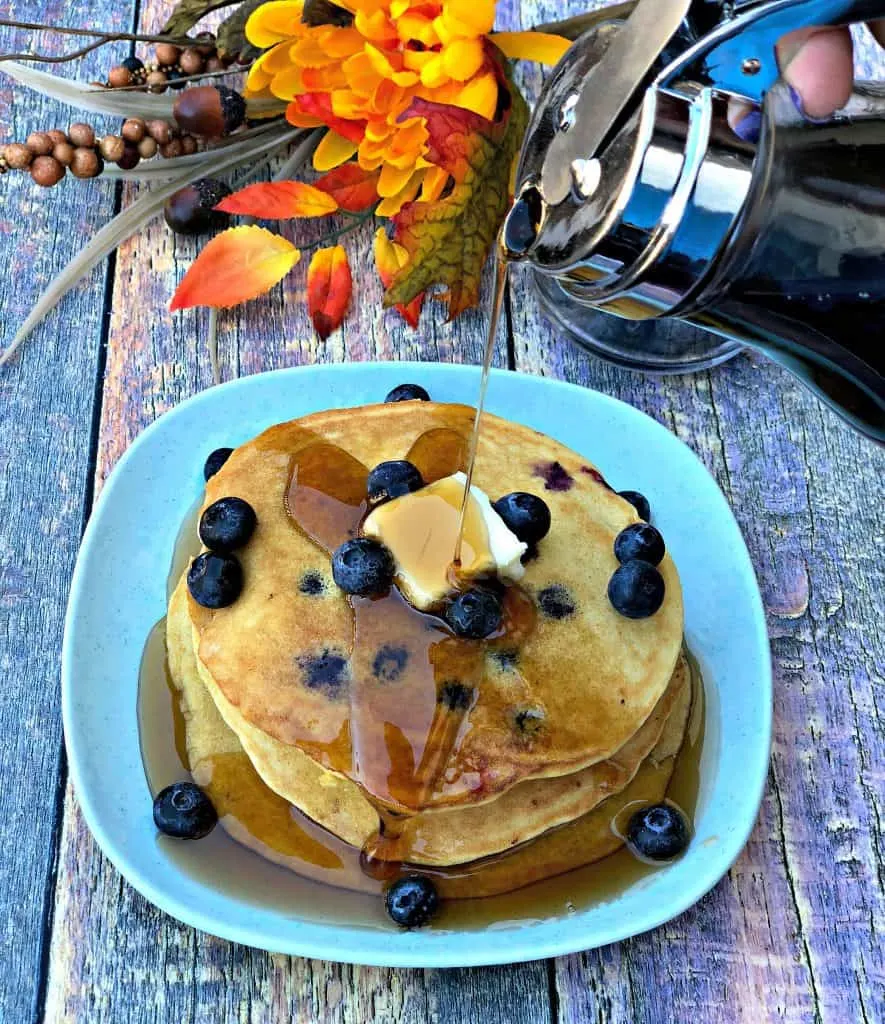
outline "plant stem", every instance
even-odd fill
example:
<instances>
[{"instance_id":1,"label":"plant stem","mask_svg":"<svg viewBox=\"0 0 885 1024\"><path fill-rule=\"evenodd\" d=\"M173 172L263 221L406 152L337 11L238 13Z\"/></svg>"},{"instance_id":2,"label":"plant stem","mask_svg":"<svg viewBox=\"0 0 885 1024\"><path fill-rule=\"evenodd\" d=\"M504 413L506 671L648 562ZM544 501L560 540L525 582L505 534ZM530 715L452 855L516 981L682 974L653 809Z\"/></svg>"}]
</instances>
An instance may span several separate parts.
<instances>
[{"instance_id":1,"label":"plant stem","mask_svg":"<svg viewBox=\"0 0 885 1024\"><path fill-rule=\"evenodd\" d=\"M335 230L328 233L315 241L299 247L304 251L310 251L336 244L341 239L355 230L368 220L374 217L375 206L360 214L354 214L347 211L339 211L340 214L346 214L352 221Z\"/></svg>"},{"instance_id":2,"label":"plant stem","mask_svg":"<svg viewBox=\"0 0 885 1024\"><path fill-rule=\"evenodd\" d=\"M10 60L31 61L43 63L63 63L79 58L100 47L112 42L122 41L155 43L166 42L183 46L189 45L194 41L187 37L162 35L146 35L134 33L109 33L96 30L18 21L11 19L0 19L0 27L14 28L38 32L43 32L80 37L94 37L95 41L80 49L65 55L54 57L34 53L14 54L0 54L0 62Z\"/></svg>"}]
</instances>

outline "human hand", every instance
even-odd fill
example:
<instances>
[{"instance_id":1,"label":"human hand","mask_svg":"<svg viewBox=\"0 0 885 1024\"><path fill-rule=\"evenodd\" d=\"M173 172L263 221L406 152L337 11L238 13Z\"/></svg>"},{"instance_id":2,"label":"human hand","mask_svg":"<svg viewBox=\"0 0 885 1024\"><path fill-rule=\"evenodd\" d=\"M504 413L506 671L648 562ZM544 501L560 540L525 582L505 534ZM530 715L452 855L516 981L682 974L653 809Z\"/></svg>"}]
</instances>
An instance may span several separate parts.
<instances>
[{"instance_id":1,"label":"human hand","mask_svg":"<svg viewBox=\"0 0 885 1024\"><path fill-rule=\"evenodd\" d=\"M777 57L782 77L791 88L796 106L805 117L812 119L825 119L847 103L852 93L854 77L853 46L850 30L847 26L839 27L812 27L799 29L785 35L777 45ZM757 107L743 103L731 103L727 119L735 132L746 141L757 141L761 120ZM870 31L880 43L885 45L885 19L869 23Z\"/></svg>"}]
</instances>

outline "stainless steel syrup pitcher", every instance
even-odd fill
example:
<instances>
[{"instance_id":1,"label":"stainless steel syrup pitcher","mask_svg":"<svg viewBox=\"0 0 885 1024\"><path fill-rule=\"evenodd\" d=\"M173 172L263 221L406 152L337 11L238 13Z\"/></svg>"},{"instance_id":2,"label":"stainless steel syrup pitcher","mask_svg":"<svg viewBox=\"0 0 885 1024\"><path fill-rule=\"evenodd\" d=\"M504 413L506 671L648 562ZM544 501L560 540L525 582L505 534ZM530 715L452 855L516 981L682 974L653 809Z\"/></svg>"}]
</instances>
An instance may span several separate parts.
<instances>
[{"instance_id":1,"label":"stainless steel syrup pitcher","mask_svg":"<svg viewBox=\"0 0 885 1024\"><path fill-rule=\"evenodd\" d=\"M535 269L539 292L554 317L596 352L648 370L682 371L722 360L743 345L755 346L790 369L863 433L885 442L885 90L871 84L858 85L848 106L827 122L809 122L799 114L775 62L775 44L788 31L806 25L838 25L885 17L884 0L777 0L727 3L710 0L639 0L627 18L602 19L574 43L549 79L527 132L517 175L516 200L504 228L507 258L527 262ZM727 103L737 97L762 105L762 131L755 146L739 139L726 122Z\"/></svg>"}]
</instances>

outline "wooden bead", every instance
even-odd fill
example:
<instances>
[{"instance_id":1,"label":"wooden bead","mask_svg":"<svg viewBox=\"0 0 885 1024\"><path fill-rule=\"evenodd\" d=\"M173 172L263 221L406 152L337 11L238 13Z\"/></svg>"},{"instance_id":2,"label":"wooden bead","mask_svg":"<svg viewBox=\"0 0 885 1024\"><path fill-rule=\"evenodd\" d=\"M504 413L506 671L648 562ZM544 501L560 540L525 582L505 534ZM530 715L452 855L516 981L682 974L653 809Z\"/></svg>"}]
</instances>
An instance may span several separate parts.
<instances>
[{"instance_id":1,"label":"wooden bead","mask_svg":"<svg viewBox=\"0 0 885 1024\"><path fill-rule=\"evenodd\" d=\"M157 94L165 92L167 87L168 80L166 74L161 71L151 71L146 78L146 83L150 92Z\"/></svg>"},{"instance_id":2,"label":"wooden bead","mask_svg":"<svg viewBox=\"0 0 885 1024\"><path fill-rule=\"evenodd\" d=\"M58 129L52 129L54 130L49 130L44 133L52 140L53 147L62 144L69 142L68 136L62 131Z\"/></svg>"},{"instance_id":3,"label":"wooden bead","mask_svg":"<svg viewBox=\"0 0 885 1024\"><path fill-rule=\"evenodd\" d=\"M93 178L101 174L103 167L103 161L94 148L79 147L74 150L73 161L71 165L71 171L74 176L81 179Z\"/></svg>"},{"instance_id":4,"label":"wooden bead","mask_svg":"<svg viewBox=\"0 0 885 1024\"><path fill-rule=\"evenodd\" d=\"M172 127L165 121L157 119L147 122L146 129L151 138L161 145L167 143L172 137Z\"/></svg>"},{"instance_id":5,"label":"wooden bead","mask_svg":"<svg viewBox=\"0 0 885 1024\"><path fill-rule=\"evenodd\" d=\"M118 162L125 152L126 144L122 137L117 135L108 135L101 139L99 146L99 151L104 159L114 163Z\"/></svg>"},{"instance_id":6,"label":"wooden bead","mask_svg":"<svg viewBox=\"0 0 885 1024\"><path fill-rule=\"evenodd\" d=\"M51 156L45 155L39 155L33 161L30 167L31 176L35 183L43 187L51 187L60 182L66 173L64 166Z\"/></svg>"},{"instance_id":7,"label":"wooden bead","mask_svg":"<svg viewBox=\"0 0 885 1024\"><path fill-rule=\"evenodd\" d=\"M124 150L123 154L117 161L118 166L124 170L130 170L135 168L140 162L140 156L138 152L137 146L129 143L124 143Z\"/></svg>"},{"instance_id":8,"label":"wooden bead","mask_svg":"<svg viewBox=\"0 0 885 1024\"><path fill-rule=\"evenodd\" d=\"M33 132L28 137L26 141L27 148L31 151L34 156L46 156L50 155L54 146L53 141L47 133L39 132Z\"/></svg>"},{"instance_id":9,"label":"wooden bead","mask_svg":"<svg viewBox=\"0 0 885 1024\"><path fill-rule=\"evenodd\" d=\"M128 86L132 84L132 76L127 68L120 66L116 66L111 69L108 75L108 84L113 88L120 88Z\"/></svg>"},{"instance_id":10,"label":"wooden bead","mask_svg":"<svg viewBox=\"0 0 885 1024\"><path fill-rule=\"evenodd\" d=\"M167 159L174 158L181 156L184 152L182 140L178 138L174 138L160 147L160 152L161 156Z\"/></svg>"},{"instance_id":11,"label":"wooden bead","mask_svg":"<svg viewBox=\"0 0 885 1024\"><path fill-rule=\"evenodd\" d=\"M158 149L158 145L155 139L148 135L139 142L137 146L139 154L142 159L152 159L157 153Z\"/></svg>"},{"instance_id":12,"label":"wooden bead","mask_svg":"<svg viewBox=\"0 0 885 1024\"><path fill-rule=\"evenodd\" d=\"M216 73L226 70L226 63L219 56L210 56L206 62L205 69L208 72Z\"/></svg>"},{"instance_id":13,"label":"wooden bead","mask_svg":"<svg viewBox=\"0 0 885 1024\"><path fill-rule=\"evenodd\" d=\"M52 155L61 164L66 167L70 167L74 159L75 147L66 141L66 142L57 143L53 148Z\"/></svg>"},{"instance_id":14,"label":"wooden bead","mask_svg":"<svg viewBox=\"0 0 885 1024\"><path fill-rule=\"evenodd\" d=\"M27 145L20 143L11 143L6 146L3 154L9 168L17 170L24 170L30 165L34 157L34 153Z\"/></svg>"},{"instance_id":15,"label":"wooden bead","mask_svg":"<svg viewBox=\"0 0 885 1024\"><path fill-rule=\"evenodd\" d=\"M178 63L181 70L186 76L194 75L198 74L204 70L204 59L201 53L195 48L188 48L182 53Z\"/></svg>"},{"instance_id":16,"label":"wooden bead","mask_svg":"<svg viewBox=\"0 0 885 1024\"><path fill-rule=\"evenodd\" d=\"M155 49L155 54L157 62L162 66L174 66L179 60L181 53L180 48L171 44L165 43L159 43Z\"/></svg>"},{"instance_id":17,"label":"wooden bead","mask_svg":"<svg viewBox=\"0 0 885 1024\"><path fill-rule=\"evenodd\" d=\"M91 147L95 145L95 134L93 128L89 125L83 122L79 122L71 125L68 131L68 136L70 140L75 146L84 147Z\"/></svg>"},{"instance_id":18,"label":"wooden bead","mask_svg":"<svg viewBox=\"0 0 885 1024\"><path fill-rule=\"evenodd\" d=\"M191 155L197 152L198 148L197 140L192 135L185 135L181 137L181 142L183 155Z\"/></svg>"},{"instance_id":19,"label":"wooden bead","mask_svg":"<svg viewBox=\"0 0 885 1024\"><path fill-rule=\"evenodd\" d=\"M120 134L126 142L137 144L145 137L146 131L146 122L140 118L131 118L126 120L122 126Z\"/></svg>"}]
</instances>

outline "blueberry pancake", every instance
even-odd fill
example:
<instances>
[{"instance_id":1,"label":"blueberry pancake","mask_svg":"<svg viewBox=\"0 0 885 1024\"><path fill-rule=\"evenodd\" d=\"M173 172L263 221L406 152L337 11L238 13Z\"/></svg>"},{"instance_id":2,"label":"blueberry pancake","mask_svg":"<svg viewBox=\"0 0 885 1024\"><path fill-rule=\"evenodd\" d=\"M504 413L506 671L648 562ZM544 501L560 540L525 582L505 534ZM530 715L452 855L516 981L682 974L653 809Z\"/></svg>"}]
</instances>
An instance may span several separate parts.
<instances>
[{"instance_id":1,"label":"blueberry pancake","mask_svg":"<svg viewBox=\"0 0 885 1024\"><path fill-rule=\"evenodd\" d=\"M549 532L523 552L524 574L511 586L481 578L468 598L447 596L445 607L415 608L397 582L403 568L369 532L374 502L402 501L463 468L474 409L428 402L407 402L320 413L272 428L236 450L207 482L203 521L207 551L189 568L187 611L200 675L216 698L223 715L276 788L294 796L298 773L287 775L281 750L309 760L342 806L384 807L411 814L456 809L497 800L518 784L569 776L613 758L647 723L670 685L682 646L683 610L678 575L666 552L656 566L639 558L619 566L614 540L639 519L635 506L611 490L591 463L546 436L489 414L483 418L474 483L498 507L506 494L535 494L549 508ZM350 814L354 834L365 835L369 814ZM630 605L631 587L654 606ZM454 843L443 844L438 856L453 857ZM501 503L505 518L521 510ZM400 464L408 461L421 479Z\"/></svg>"},{"instance_id":2,"label":"blueberry pancake","mask_svg":"<svg viewBox=\"0 0 885 1024\"><path fill-rule=\"evenodd\" d=\"M684 657L680 657L671 680L651 715L621 749L610 758L568 775L522 781L494 800L481 805L418 813L407 820L402 837L414 863L433 865L462 864L513 848L552 828L584 815L629 784L668 728L690 690L689 671ZM184 696L184 707L201 709L186 716L188 751L194 773L204 785L212 786L212 766L219 756L235 751L247 758L265 785L320 825L352 846L363 847L379 829L378 813L356 785L321 767L297 747L284 745L249 724L226 699L205 669L200 669L194 653L192 628L188 616L185 586L179 585L170 603L167 640L172 676Z\"/></svg>"}]
</instances>

